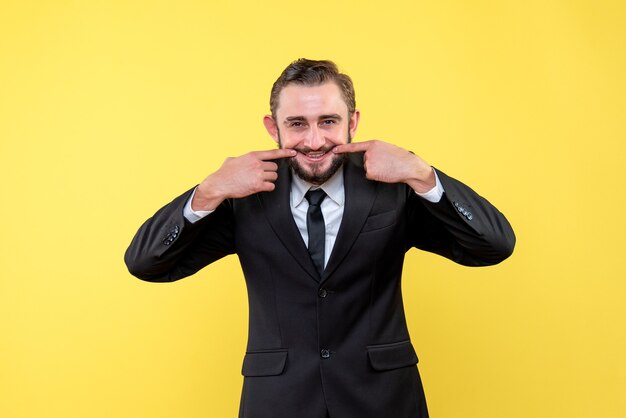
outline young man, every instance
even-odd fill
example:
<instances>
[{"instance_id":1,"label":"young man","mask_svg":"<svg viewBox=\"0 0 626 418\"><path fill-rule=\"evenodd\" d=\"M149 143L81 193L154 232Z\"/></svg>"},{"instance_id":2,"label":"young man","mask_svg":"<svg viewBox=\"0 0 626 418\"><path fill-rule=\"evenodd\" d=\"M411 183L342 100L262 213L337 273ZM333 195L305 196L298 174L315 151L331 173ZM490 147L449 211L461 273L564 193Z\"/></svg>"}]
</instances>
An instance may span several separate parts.
<instances>
[{"instance_id":1,"label":"young man","mask_svg":"<svg viewBox=\"0 0 626 418\"><path fill-rule=\"evenodd\" d=\"M465 185L434 169L414 153L381 141L351 142L359 123L352 81L331 62L300 59L288 66L274 84L270 99L271 115L264 116L264 125L280 149L253 152L226 160L222 166L194 188L172 201L141 226L124 257L130 272L141 279L158 282L178 280L227 255L237 253L247 282L250 309L248 346L243 365L244 384L239 417L254 418L411 418L428 416L424 394L416 365L418 360L410 340L404 314L400 283L405 252L413 247L437 253L465 266L494 265L511 255L516 239L508 221L496 208Z\"/></svg>"}]
</instances>

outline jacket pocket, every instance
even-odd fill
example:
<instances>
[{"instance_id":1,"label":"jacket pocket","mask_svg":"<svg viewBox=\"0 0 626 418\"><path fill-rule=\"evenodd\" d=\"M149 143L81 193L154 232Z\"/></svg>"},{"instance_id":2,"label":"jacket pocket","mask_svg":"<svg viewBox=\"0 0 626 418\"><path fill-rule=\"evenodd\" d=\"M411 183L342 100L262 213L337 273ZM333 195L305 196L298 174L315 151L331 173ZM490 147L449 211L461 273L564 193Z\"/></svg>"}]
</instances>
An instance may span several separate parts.
<instances>
[{"instance_id":1,"label":"jacket pocket","mask_svg":"<svg viewBox=\"0 0 626 418\"><path fill-rule=\"evenodd\" d=\"M380 371L391 370L403 367L413 366L418 363L418 358L410 340L405 341L389 344L375 345L367 346L368 355L370 363L374 370Z\"/></svg>"},{"instance_id":2,"label":"jacket pocket","mask_svg":"<svg viewBox=\"0 0 626 418\"><path fill-rule=\"evenodd\" d=\"M242 375L247 377L262 376L273 376L282 374L285 367L288 353L286 349L282 350L258 351L251 352L247 352L244 358L242 369Z\"/></svg>"},{"instance_id":3,"label":"jacket pocket","mask_svg":"<svg viewBox=\"0 0 626 418\"><path fill-rule=\"evenodd\" d=\"M389 211L374 215L368 217L361 231L362 233L376 230L384 228L391 225L395 223L396 219L396 210Z\"/></svg>"}]
</instances>

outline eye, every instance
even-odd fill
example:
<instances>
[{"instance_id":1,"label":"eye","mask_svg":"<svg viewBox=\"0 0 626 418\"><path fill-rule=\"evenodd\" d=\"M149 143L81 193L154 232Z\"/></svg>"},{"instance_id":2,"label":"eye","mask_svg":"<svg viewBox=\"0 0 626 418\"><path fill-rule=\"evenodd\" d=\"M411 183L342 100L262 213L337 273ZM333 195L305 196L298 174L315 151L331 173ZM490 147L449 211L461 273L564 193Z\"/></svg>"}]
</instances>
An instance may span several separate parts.
<instances>
[{"instance_id":1,"label":"eye","mask_svg":"<svg viewBox=\"0 0 626 418\"><path fill-rule=\"evenodd\" d=\"M295 121L290 123L290 127L297 127L295 128L303 126L302 122Z\"/></svg>"},{"instance_id":2,"label":"eye","mask_svg":"<svg viewBox=\"0 0 626 418\"><path fill-rule=\"evenodd\" d=\"M325 119L327 120L323 120L322 123L324 125L331 125L336 124L336 121L332 119Z\"/></svg>"}]
</instances>

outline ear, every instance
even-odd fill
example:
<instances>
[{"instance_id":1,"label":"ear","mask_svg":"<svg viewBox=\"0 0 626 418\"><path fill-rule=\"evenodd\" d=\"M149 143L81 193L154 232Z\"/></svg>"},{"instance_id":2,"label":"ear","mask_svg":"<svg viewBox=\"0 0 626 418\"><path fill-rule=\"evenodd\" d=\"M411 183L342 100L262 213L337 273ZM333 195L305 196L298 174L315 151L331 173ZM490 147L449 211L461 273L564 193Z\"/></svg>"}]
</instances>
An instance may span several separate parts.
<instances>
[{"instance_id":1,"label":"ear","mask_svg":"<svg viewBox=\"0 0 626 418\"><path fill-rule=\"evenodd\" d=\"M276 143L279 143L278 128L278 127L275 121L272 117L271 115L265 115L263 119L263 123L270 136L273 138Z\"/></svg>"},{"instance_id":2,"label":"ear","mask_svg":"<svg viewBox=\"0 0 626 418\"><path fill-rule=\"evenodd\" d=\"M360 112L357 108L350 118L349 126L350 138L354 138L358 125L360 118Z\"/></svg>"}]
</instances>

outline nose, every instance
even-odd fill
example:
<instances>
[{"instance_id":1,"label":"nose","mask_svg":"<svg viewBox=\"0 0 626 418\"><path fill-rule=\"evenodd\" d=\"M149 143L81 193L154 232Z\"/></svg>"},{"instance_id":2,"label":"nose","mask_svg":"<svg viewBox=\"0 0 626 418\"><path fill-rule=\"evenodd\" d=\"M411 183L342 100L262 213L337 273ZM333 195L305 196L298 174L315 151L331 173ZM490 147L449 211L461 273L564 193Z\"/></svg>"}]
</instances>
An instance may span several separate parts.
<instances>
[{"instance_id":1,"label":"nose","mask_svg":"<svg viewBox=\"0 0 626 418\"><path fill-rule=\"evenodd\" d=\"M323 147L325 143L325 139L322 133L317 125L313 125L308 131L305 138L304 142L304 146L312 150L317 150Z\"/></svg>"}]
</instances>

